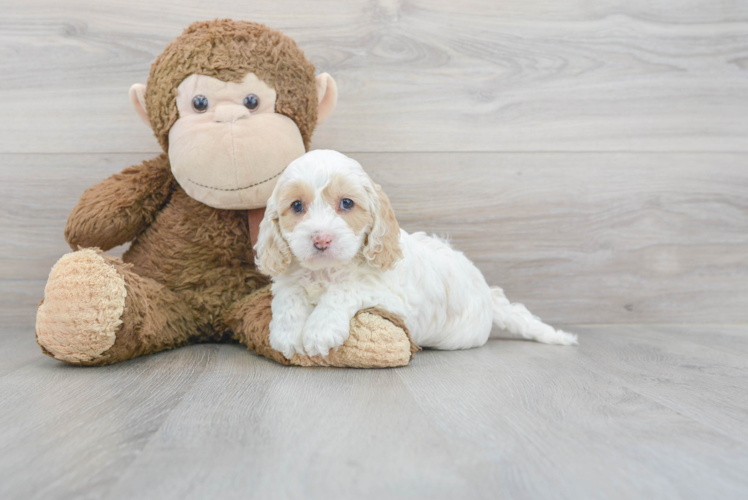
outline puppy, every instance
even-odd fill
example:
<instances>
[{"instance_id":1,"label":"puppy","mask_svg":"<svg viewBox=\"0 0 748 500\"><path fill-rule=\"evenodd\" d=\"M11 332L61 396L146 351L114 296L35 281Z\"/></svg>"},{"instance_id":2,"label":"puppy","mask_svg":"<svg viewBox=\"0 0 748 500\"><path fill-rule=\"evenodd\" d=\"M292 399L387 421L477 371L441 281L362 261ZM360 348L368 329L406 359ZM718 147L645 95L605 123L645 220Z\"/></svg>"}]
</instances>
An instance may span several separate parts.
<instances>
[{"instance_id":1,"label":"puppy","mask_svg":"<svg viewBox=\"0 0 748 500\"><path fill-rule=\"evenodd\" d=\"M270 334L270 345L289 359L295 354L327 356L330 350L342 345L348 337L350 320L361 309L378 306L403 318L415 343L420 346L441 349L464 349L484 345L494 324L516 336L551 344L576 345L576 336L553 328L532 315L522 304L510 304L500 287L490 288L479 270L460 252L453 250L446 241L421 233L409 234L399 228L388 198L355 160L335 151L317 150L308 153L290 164L279 179L267 206L256 245L256 264L261 271L273 277Z\"/></svg>"}]
</instances>

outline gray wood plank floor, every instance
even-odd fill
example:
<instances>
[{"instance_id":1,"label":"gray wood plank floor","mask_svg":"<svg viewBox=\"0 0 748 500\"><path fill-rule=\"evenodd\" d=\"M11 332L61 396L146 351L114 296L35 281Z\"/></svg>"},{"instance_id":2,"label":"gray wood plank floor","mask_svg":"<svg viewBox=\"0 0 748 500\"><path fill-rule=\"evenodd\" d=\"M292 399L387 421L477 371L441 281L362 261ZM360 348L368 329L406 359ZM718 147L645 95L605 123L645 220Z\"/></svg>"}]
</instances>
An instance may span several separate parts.
<instances>
[{"instance_id":1,"label":"gray wood plank floor","mask_svg":"<svg viewBox=\"0 0 748 500\"><path fill-rule=\"evenodd\" d=\"M421 351L409 367L394 370L290 369L259 358L236 345L203 345L179 349L103 368L75 368L40 355L29 328L4 331L0 343L0 499L97 498L641 498L746 498L748 485L748 327L698 326L575 326L582 344L573 349L495 338L482 348L459 352Z\"/></svg>"}]
</instances>

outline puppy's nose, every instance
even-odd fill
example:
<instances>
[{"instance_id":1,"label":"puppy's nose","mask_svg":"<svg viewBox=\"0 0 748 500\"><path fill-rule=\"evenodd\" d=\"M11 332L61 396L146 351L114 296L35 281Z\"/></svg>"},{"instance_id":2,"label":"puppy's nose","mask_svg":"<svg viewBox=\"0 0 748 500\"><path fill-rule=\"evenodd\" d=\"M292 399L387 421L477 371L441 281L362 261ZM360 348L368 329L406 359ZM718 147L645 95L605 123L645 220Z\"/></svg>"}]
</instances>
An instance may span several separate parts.
<instances>
[{"instance_id":1,"label":"puppy's nose","mask_svg":"<svg viewBox=\"0 0 748 500\"><path fill-rule=\"evenodd\" d=\"M313 244L316 249L321 251L325 250L329 247L333 240L333 238L330 234L326 233L317 233L312 236L312 240Z\"/></svg>"}]
</instances>

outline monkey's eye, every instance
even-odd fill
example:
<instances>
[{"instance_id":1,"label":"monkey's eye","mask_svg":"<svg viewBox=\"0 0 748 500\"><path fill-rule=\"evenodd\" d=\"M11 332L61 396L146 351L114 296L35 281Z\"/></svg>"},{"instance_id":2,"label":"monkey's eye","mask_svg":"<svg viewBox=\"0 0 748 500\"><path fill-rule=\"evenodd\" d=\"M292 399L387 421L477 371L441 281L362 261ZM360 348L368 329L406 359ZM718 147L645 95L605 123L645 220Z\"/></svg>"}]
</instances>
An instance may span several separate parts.
<instances>
[{"instance_id":1,"label":"monkey's eye","mask_svg":"<svg viewBox=\"0 0 748 500\"><path fill-rule=\"evenodd\" d=\"M259 105L259 99L257 95L253 94L249 94L244 98L243 102L244 106L250 110L251 111L256 110Z\"/></svg>"},{"instance_id":2,"label":"monkey's eye","mask_svg":"<svg viewBox=\"0 0 748 500\"><path fill-rule=\"evenodd\" d=\"M297 214L301 213L303 210L303 205L301 201L297 200L298 201L294 201L291 205L292 210Z\"/></svg>"},{"instance_id":3,"label":"monkey's eye","mask_svg":"<svg viewBox=\"0 0 748 500\"><path fill-rule=\"evenodd\" d=\"M354 203L351 199L345 198L340 201L340 208L343 210L349 210L353 208L354 207Z\"/></svg>"},{"instance_id":4,"label":"monkey's eye","mask_svg":"<svg viewBox=\"0 0 748 500\"><path fill-rule=\"evenodd\" d=\"M203 95L196 95L192 101L192 106L194 110L198 113L203 113L208 110L209 104L208 99Z\"/></svg>"}]
</instances>

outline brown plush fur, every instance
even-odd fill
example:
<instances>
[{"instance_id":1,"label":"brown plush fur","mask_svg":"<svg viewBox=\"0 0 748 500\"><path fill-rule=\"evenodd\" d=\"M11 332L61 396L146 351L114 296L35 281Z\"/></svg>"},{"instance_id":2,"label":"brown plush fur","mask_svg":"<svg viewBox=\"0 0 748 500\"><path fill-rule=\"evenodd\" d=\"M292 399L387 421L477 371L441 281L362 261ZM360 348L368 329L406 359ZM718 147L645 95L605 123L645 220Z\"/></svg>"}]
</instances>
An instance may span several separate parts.
<instances>
[{"instance_id":1,"label":"brown plush fur","mask_svg":"<svg viewBox=\"0 0 748 500\"><path fill-rule=\"evenodd\" d=\"M126 264L114 257L102 255L106 261L124 277L127 294L124 313L122 317L122 324L117 331L115 344L100 357L91 361L77 364L100 366L129 359L142 355L186 345L194 341L198 323L198 318L179 295L152 279L140 276L132 271L132 265Z\"/></svg>"},{"instance_id":2,"label":"brown plush fur","mask_svg":"<svg viewBox=\"0 0 748 500\"><path fill-rule=\"evenodd\" d=\"M128 168L85 191L70 215L65 230L65 238L74 250L80 247L99 247L105 251L132 240L154 221L155 215L167 201L176 184L169 165L167 155L163 154L153 159L146 161L140 166Z\"/></svg>"},{"instance_id":3,"label":"brown plush fur","mask_svg":"<svg viewBox=\"0 0 748 500\"><path fill-rule=\"evenodd\" d=\"M249 71L253 73L277 92L275 111L292 119L299 128L307 151L317 119L317 96L314 67L294 41L280 32L257 23L224 19L220 20L193 23L181 35L171 42L153 64L146 89L146 107L153 130L164 151L168 151L168 133L178 116L175 100L178 85L189 75L201 74L229 82L240 82Z\"/></svg>"},{"instance_id":4,"label":"brown plush fur","mask_svg":"<svg viewBox=\"0 0 748 500\"><path fill-rule=\"evenodd\" d=\"M382 367L407 365L414 349L401 319L374 310L352 320L351 342L337 349L327 360L296 356L291 362L269 347L270 308L269 278L255 271L247 211L214 209L189 197L174 179L166 152L153 159L124 170L86 191L68 219L64 235L73 249L96 247L104 251L131 240L132 244L121 260L101 254L107 264L124 279L126 294L124 309L114 344L102 354L82 358L73 364L102 365L196 342L213 341L239 341L259 354L283 364ZM168 148L168 131L178 117L174 100L178 84L190 74L197 73L237 82L250 70L278 91L276 111L292 118L298 124L307 147L316 121L316 97L314 69L291 39L259 24L222 20L193 24L169 46L153 65L146 95L149 118L165 152ZM43 345L44 335L36 334L44 353L52 355ZM56 318L50 318L41 324L55 324ZM58 311L58 303L48 309Z\"/></svg>"}]
</instances>

